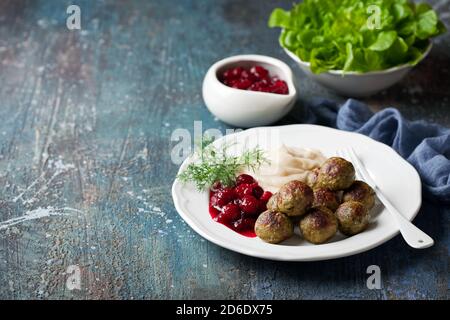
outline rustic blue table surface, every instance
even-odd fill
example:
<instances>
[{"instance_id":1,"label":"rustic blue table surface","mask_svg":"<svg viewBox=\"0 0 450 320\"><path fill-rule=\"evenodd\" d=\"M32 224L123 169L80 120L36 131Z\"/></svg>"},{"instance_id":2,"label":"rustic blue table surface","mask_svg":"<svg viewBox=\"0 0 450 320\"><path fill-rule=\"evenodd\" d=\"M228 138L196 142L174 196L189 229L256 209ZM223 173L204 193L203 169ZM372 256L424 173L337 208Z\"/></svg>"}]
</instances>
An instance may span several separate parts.
<instances>
[{"instance_id":1,"label":"rustic blue table surface","mask_svg":"<svg viewBox=\"0 0 450 320\"><path fill-rule=\"evenodd\" d=\"M182 221L172 203L171 186L178 168L171 160L170 153L175 143L170 138L175 128L185 128L192 132L195 120L202 121L203 129L218 128L223 131L228 127L216 120L205 108L201 95L202 78L211 63L226 56L243 53L259 53L278 57L290 64L299 80L301 98L294 111L279 123L299 123L298 113L304 102L318 96L344 100L307 79L279 48L277 40L278 31L266 28L267 17L274 6L290 7L291 1L86 1L1 0L0 8L0 299L22 299L187 298L324 299L335 298L416 299L449 298L449 208L438 204L425 204L414 222L436 240L435 247L420 251L409 248L399 236L373 250L353 256L329 261L302 263L273 262L249 257L226 250L204 240ZM388 106L398 107L407 118L427 120L450 126L450 34L437 38L430 56L397 86L365 100L375 110ZM66 29L66 9L72 3L81 7L81 30ZM381 290L369 290L366 285L368 265L377 265L381 267L382 286ZM448 0L431 1L448 26L450 19L450 4ZM78 273L81 280L79 290L67 280Z\"/></svg>"}]
</instances>

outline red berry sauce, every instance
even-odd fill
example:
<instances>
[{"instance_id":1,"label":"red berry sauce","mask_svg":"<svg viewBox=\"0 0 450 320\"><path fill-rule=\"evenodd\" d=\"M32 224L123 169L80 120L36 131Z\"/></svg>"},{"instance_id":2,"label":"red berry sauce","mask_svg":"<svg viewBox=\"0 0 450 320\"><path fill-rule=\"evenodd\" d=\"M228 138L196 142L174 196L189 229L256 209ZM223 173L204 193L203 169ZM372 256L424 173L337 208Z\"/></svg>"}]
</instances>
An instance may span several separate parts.
<instances>
[{"instance_id":1,"label":"red berry sauce","mask_svg":"<svg viewBox=\"0 0 450 320\"><path fill-rule=\"evenodd\" d=\"M276 77L269 74L268 70L258 65L257 65L250 68L238 67L228 69L224 71L220 77L221 82L230 87L243 90L257 91L278 94L288 94L289 90L286 82Z\"/></svg>"},{"instance_id":2,"label":"red berry sauce","mask_svg":"<svg viewBox=\"0 0 450 320\"><path fill-rule=\"evenodd\" d=\"M266 210L266 205L272 194L268 191L264 191L250 175L243 174L237 177L235 186L231 188L229 187L222 187L219 182L214 184L210 191L209 204L209 211L212 218L217 222L223 224L241 235L248 237L257 237L254 231L254 227L257 217Z\"/></svg>"}]
</instances>

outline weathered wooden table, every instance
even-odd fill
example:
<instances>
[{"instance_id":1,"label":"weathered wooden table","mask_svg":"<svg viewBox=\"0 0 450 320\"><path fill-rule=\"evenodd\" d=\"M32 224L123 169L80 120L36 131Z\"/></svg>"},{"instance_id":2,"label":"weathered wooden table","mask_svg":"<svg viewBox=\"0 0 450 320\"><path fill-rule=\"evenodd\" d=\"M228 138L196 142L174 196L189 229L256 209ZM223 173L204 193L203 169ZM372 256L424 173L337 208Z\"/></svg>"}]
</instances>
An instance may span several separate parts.
<instances>
[{"instance_id":1,"label":"weathered wooden table","mask_svg":"<svg viewBox=\"0 0 450 320\"><path fill-rule=\"evenodd\" d=\"M400 299L419 298L449 298L449 207L426 204L414 222L437 241L434 247L421 251L410 249L399 236L375 249L355 256L329 261L309 263L286 263L261 260L230 252L204 240L183 223L173 207L170 188L178 168L170 159L172 132L177 128L193 129L195 119L203 122L203 129L218 128L224 131L228 127L217 121L206 109L201 97L201 81L210 64L225 56L241 53L261 53L281 58L292 66L299 80L301 98L296 109L313 97L322 96L344 100L304 77L277 45L278 31L266 28L266 20L272 8L278 6L289 7L291 1L97 1L2 0L0 7L0 298L14 299L39 298L65 299L142 298L255 298L259 299L360 298ZM391 89L366 100L375 110L388 105L397 107L410 119L424 119L450 126L450 38L448 34L436 40L430 56L403 81ZM73 3L81 7L81 30L66 29L66 8ZM373 264L381 266L382 290L368 290L366 268ZM448 25L450 18L449 0L432 1ZM280 123L292 123L300 120L291 115Z\"/></svg>"}]
</instances>

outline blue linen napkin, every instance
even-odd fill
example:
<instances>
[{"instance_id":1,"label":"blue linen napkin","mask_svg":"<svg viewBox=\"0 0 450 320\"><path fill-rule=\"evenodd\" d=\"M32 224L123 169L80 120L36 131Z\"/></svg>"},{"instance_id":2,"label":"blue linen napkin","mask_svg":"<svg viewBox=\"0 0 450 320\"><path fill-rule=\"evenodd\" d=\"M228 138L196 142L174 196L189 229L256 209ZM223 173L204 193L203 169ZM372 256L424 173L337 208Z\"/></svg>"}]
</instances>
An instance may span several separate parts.
<instances>
[{"instance_id":1,"label":"blue linen napkin","mask_svg":"<svg viewBox=\"0 0 450 320\"><path fill-rule=\"evenodd\" d=\"M450 129L434 124L423 121L409 121L403 118L399 111L394 108L386 108L374 114L363 102L349 99L341 107L335 102L323 99L315 99L312 103L305 106L305 116L302 122L318 124L334 127L343 130L361 133L390 146L415 167L421 178L423 186L424 196L433 201L450 203Z\"/></svg>"}]
</instances>

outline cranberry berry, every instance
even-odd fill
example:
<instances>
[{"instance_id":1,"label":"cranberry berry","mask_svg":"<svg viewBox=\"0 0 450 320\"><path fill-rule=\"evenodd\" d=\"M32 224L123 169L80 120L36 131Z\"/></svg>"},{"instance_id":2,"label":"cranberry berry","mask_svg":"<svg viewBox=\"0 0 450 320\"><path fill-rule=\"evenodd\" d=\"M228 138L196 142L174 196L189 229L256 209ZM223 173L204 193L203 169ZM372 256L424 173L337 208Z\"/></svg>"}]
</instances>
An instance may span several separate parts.
<instances>
[{"instance_id":1,"label":"cranberry berry","mask_svg":"<svg viewBox=\"0 0 450 320\"><path fill-rule=\"evenodd\" d=\"M254 187L253 184L249 184L245 183L246 184L242 184L238 185L235 189L235 192L238 198L242 199L244 196L249 195L253 195L253 191Z\"/></svg>"},{"instance_id":2,"label":"cranberry berry","mask_svg":"<svg viewBox=\"0 0 450 320\"><path fill-rule=\"evenodd\" d=\"M215 207L222 207L234 200L236 196L234 189L230 188L223 188L216 192L211 198L211 204Z\"/></svg>"},{"instance_id":3,"label":"cranberry berry","mask_svg":"<svg viewBox=\"0 0 450 320\"><path fill-rule=\"evenodd\" d=\"M223 188L221 182L219 181L217 181L214 183L213 184L210 189L211 189L212 192L216 192Z\"/></svg>"},{"instance_id":4,"label":"cranberry berry","mask_svg":"<svg viewBox=\"0 0 450 320\"><path fill-rule=\"evenodd\" d=\"M268 76L268 70L264 68L261 66L255 66L250 69L250 73L255 76L258 80L260 80Z\"/></svg>"},{"instance_id":5,"label":"cranberry berry","mask_svg":"<svg viewBox=\"0 0 450 320\"><path fill-rule=\"evenodd\" d=\"M250 80L246 79L242 79L235 81L232 86L234 88L245 90L251 86L252 84L252 82Z\"/></svg>"},{"instance_id":6,"label":"cranberry berry","mask_svg":"<svg viewBox=\"0 0 450 320\"><path fill-rule=\"evenodd\" d=\"M257 213L258 213L259 205L259 200L255 198L256 197L249 195L247 195L242 198L242 199L240 206L241 209L244 214L253 215Z\"/></svg>"},{"instance_id":7,"label":"cranberry berry","mask_svg":"<svg viewBox=\"0 0 450 320\"><path fill-rule=\"evenodd\" d=\"M242 73L242 71L243 71L245 70L241 67L237 67L233 69L232 68L231 75L234 79L240 78Z\"/></svg>"},{"instance_id":8,"label":"cranberry berry","mask_svg":"<svg viewBox=\"0 0 450 320\"><path fill-rule=\"evenodd\" d=\"M260 200L267 203L272 196L272 193L269 191L265 191L260 198Z\"/></svg>"},{"instance_id":9,"label":"cranberry berry","mask_svg":"<svg viewBox=\"0 0 450 320\"><path fill-rule=\"evenodd\" d=\"M234 221L233 227L238 231L249 230L253 230L255 225L256 219L250 218L243 218L241 219L240 219L235 222Z\"/></svg>"},{"instance_id":10,"label":"cranberry berry","mask_svg":"<svg viewBox=\"0 0 450 320\"><path fill-rule=\"evenodd\" d=\"M240 174L236 179L236 185L245 184L251 184L255 182L254 178L251 176L247 174Z\"/></svg>"},{"instance_id":11,"label":"cranberry berry","mask_svg":"<svg viewBox=\"0 0 450 320\"><path fill-rule=\"evenodd\" d=\"M264 192L264 190L259 186L255 186L253 189L253 196L257 198L258 199L260 199Z\"/></svg>"},{"instance_id":12,"label":"cranberry berry","mask_svg":"<svg viewBox=\"0 0 450 320\"><path fill-rule=\"evenodd\" d=\"M239 206L233 203L229 203L223 207L222 212L220 215L224 217L228 222L232 222L238 220L241 216L241 212Z\"/></svg>"},{"instance_id":13,"label":"cranberry berry","mask_svg":"<svg viewBox=\"0 0 450 320\"><path fill-rule=\"evenodd\" d=\"M225 224L229 223L229 219L228 221L227 216L222 213L221 213L214 218L215 221L220 223Z\"/></svg>"}]
</instances>

